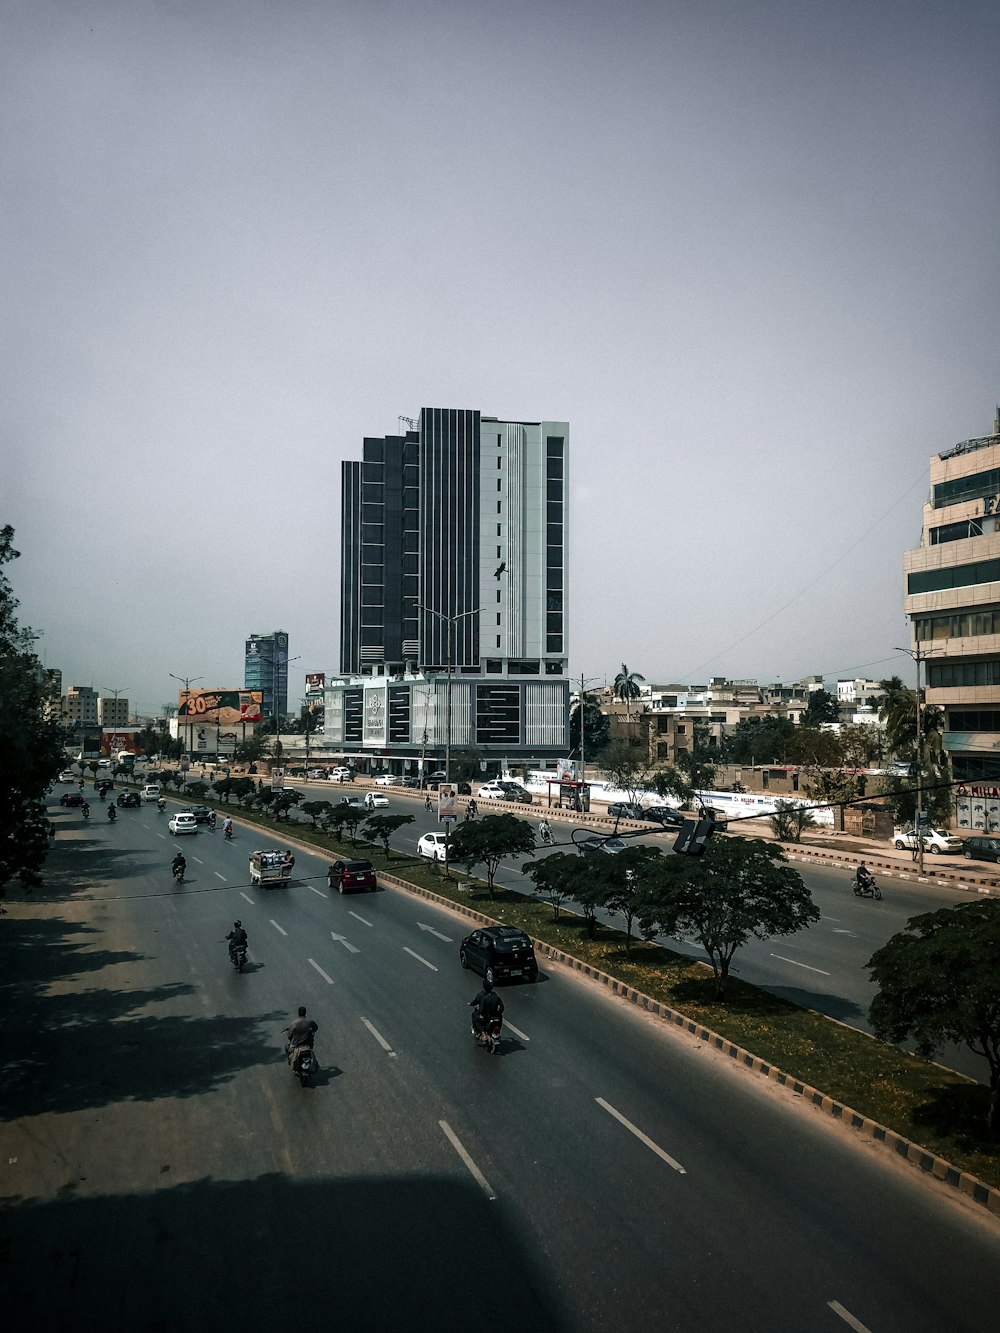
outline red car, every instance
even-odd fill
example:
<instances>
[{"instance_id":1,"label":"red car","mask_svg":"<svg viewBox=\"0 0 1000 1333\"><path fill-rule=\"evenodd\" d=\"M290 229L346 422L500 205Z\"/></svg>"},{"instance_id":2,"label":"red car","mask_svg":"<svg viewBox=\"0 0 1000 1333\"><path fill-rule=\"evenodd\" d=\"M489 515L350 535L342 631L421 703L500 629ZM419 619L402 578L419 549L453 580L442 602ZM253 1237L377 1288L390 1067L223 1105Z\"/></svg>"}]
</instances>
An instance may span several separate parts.
<instances>
[{"instance_id":1,"label":"red car","mask_svg":"<svg viewBox=\"0 0 1000 1333\"><path fill-rule=\"evenodd\" d=\"M65 806L83 806L85 798L83 794L77 791L63 793L60 797L60 805Z\"/></svg>"},{"instance_id":2,"label":"red car","mask_svg":"<svg viewBox=\"0 0 1000 1333\"><path fill-rule=\"evenodd\" d=\"M377 884L376 874L372 863L367 860L355 859L357 860L338 861L329 866L327 874L329 887L343 893L358 891L375 891Z\"/></svg>"}]
</instances>

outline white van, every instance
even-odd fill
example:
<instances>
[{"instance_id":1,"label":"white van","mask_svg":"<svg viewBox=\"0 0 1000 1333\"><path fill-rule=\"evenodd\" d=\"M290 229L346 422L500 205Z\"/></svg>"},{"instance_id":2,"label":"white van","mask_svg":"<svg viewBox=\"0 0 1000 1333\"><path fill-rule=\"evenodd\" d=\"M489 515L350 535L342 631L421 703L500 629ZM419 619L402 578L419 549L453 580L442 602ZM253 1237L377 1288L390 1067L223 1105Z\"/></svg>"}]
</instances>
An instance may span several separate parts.
<instances>
[{"instance_id":1,"label":"white van","mask_svg":"<svg viewBox=\"0 0 1000 1333\"><path fill-rule=\"evenodd\" d=\"M143 787L141 793L143 801L156 801L160 796L161 792L159 786L151 784Z\"/></svg>"}]
</instances>

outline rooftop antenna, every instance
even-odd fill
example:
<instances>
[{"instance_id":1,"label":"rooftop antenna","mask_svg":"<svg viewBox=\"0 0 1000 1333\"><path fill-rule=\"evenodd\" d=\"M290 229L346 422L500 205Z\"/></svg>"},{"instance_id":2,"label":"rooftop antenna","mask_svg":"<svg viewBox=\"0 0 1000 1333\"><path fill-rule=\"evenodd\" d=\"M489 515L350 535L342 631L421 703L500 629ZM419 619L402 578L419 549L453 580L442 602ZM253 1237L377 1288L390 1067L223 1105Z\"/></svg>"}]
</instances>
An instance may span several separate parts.
<instances>
[{"instance_id":1,"label":"rooftop antenna","mask_svg":"<svg viewBox=\"0 0 1000 1333\"><path fill-rule=\"evenodd\" d=\"M418 426L418 420L401 415L399 415L396 420L401 423L405 423L412 430L416 430Z\"/></svg>"}]
</instances>

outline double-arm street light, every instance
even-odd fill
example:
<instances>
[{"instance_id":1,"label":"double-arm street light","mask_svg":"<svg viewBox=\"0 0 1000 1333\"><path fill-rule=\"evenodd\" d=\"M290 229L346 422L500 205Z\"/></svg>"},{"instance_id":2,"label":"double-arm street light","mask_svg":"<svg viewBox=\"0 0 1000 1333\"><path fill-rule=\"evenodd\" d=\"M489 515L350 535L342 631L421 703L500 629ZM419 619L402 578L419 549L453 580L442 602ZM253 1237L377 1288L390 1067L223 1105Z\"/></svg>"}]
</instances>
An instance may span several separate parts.
<instances>
[{"instance_id":1,"label":"double-arm street light","mask_svg":"<svg viewBox=\"0 0 1000 1333\"><path fill-rule=\"evenodd\" d=\"M454 627L461 619L479 614L480 607L450 616L419 603L417 608L435 617L447 624L447 663L446 696L445 751L445 780L450 783L451 731L453 657L453 641Z\"/></svg>"},{"instance_id":2,"label":"double-arm street light","mask_svg":"<svg viewBox=\"0 0 1000 1333\"><path fill-rule=\"evenodd\" d=\"M190 711L190 686L194 682L205 678L201 677L181 677L172 673L168 673L169 677L176 680L183 685L188 729L188 752L190 756L192 745L192 725Z\"/></svg>"}]
</instances>

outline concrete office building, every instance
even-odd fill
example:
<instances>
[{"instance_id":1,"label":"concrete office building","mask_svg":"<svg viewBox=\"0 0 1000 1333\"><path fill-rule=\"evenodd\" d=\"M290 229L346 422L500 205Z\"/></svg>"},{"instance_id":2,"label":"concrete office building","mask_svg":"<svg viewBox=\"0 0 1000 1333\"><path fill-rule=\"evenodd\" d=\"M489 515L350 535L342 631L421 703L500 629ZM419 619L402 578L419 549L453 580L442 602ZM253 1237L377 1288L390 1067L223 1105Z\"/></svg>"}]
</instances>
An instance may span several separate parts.
<instances>
[{"instance_id":1,"label":"concrete office building","mask_svg":"<svg viewBox=\"0 0 1000 1333\"><path fill-rule=\"evenodd\" d=\"M1000 780L1000 408L990 436L967 440L930 459L931 497L924 506L921 545L904 556L905 610L911 621L913 647L925 658L926 701L945 709L944 746L950 756L956 780Z\"/></svg>"},{"instance_id":2,"label":"concrete office building","mask_svg":"<svg viewBox=\"0 0 1000 1333\"><path fill-rule=\"evenodd\" d=\"M99 725L105 728L117 728L127 726L129 721L129 702L127 698L121 697L99 697L97 701L97 712Z\"/></svg>"},{"instance_id":3,"label":"concrete office building","mask_svg":"<svg viewBox=\"0 0 1000 1333\"><path fill-rule=\"evenodd\" d=\"M267 634L251 634L245 642L245 663L244 686L246 690L259 690L262 694L262 711L265 719L284 718L287 714L289 643L288 634L280 629Z\"/></svg>"},{"instance_id":4,"label":"concrete office building","mask_svg":"<svg viewBox=\"0 0 1000 1333\"><path fill-rule=\"evenodd\" d=\"M341 678L327 681L325 693L326 742L353 751L412 761L428 752L441 756L451 695L451 747L476 746L486 759L537 759L564 757L567 743L567 545L568 423L501 421L472 410L423 409L418 427L398 436L364 439L361 460L342 463Z\"/></svg>"},{"instance_id":5,"label":"concrete office building","mask_svg":"<svg viewBox=\"0 0 1000 1333\"><path fill-rule=\"evenodd\" d=\"M71 685L62 699L62 718L65 723L77 723L82 726L98 726L98 695L92 687L82 687Z\"/></svg>"}]
</instances>

